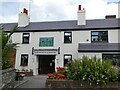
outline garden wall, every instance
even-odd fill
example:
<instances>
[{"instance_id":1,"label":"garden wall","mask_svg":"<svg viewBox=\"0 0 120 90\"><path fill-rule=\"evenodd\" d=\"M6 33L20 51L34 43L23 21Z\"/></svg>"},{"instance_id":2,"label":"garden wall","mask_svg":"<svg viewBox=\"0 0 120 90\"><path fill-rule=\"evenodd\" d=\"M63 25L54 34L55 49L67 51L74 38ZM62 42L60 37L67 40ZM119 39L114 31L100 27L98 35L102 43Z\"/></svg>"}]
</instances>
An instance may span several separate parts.
<instances>
[{"instance_id":1,"label":"garden wall","mask_svg":"<svg viewBox=\"0 0 120 90\"><path fill-rule=\"evenodd\" d=\"M2 86L1 87L3 90L9 88L13 88L15 84L15 69L14 68L10 68L8 69L2 70L2 74L0 74L0 77L2 77Z\"/></svg>"},{"instance_id":2,"label":"garden wall","mask_svg":"<svg viewBox=\"0 0 120 90\"><path fill-rule=\"evenodd\" d=\"M54 90L52 89L57 90L65 89L68 90L66 89L75 90L119 90L120 88L120 82L108 82L108 84L104 85L91 84L91 85L86 82L82 82L73 80L52 80L48 79L47 81L46 79L46 86L47 90Z\"/></svg>"}]
</instances>

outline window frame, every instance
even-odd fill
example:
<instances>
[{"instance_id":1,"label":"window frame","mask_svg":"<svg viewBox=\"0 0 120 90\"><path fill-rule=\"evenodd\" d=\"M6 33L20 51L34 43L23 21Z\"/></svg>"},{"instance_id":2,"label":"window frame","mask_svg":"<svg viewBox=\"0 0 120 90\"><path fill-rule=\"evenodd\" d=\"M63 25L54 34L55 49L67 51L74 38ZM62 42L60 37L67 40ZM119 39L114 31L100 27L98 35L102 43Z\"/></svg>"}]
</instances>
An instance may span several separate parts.
<instances>
[{"instance_id":1,"label":"window frame","mask_svg":"<svg viewBox=\"0 0 120 90\"><path fill-rule=\"evenodd\" d=\"M22 38L22 44L29 44L30 33L23 33ZM24 38L27 38L28 40L28 42L25 42ZM24 36L24 35L28 35L29 36Z\"/></svg>"},{"instance_id":2,"label":"window frame","mask_svg":"<svg viewBox=\"0 0 120 90\"><path fill-rule=\"evenodd\" d=\"M21 58L20 66L28 66L28 62L29 56L28 54L21 54ZM22 59L22 57L25 57L23 56L27 56L27 60L25 64L25 60Z\"/></svg>"},{"instance_id":3,"label":"window frame","mask_svg":"<svg viewBox=\"0 0 120 90\"><path fill-rule=\"evenodd\" d=\"M71 31L67 32L64 32L64 42L65 44L69 44L72 43L72 33ZM67 37L71 37L71 41L66 41L65 37L66 38ZM66 33L70 33L71 35L69 36L65 36Z\"/></svg>"},{"instance_id":4,"label":"window frame","mask_svg":"<svg viewBox=\"0 0 120 90\"><path fill-rule=\"evenodd\" d=\"M64 59L64 65L63 63L64 67L67 63L68 62L69 62L68 60L65 64L65 56L71 56L70 62L72 59L72 54L64 54L63 61Z\"/></svg>"},{"instance_id":5,"label":"window frame","mask_svg":"<svg viewBox=\"0 0 120 90\"><path fill-rule=\"evenodd\" d=\"M91 31L91 42L94 43L98 43L102 42L103 44L103 42L108 43L108 32L109 31ZM100 39L101 35L100 34L102 33L105 32L107 35L105 36L103 36L107 39L103 41L104 40L100 41L101 37ZM95 40L94 42L93 37L97 37L98 39L96 42ZM95 32L99 34L94 35L93 34ZM106 38L106 36L107 36L107 37Z\"/></svg>"}]
</instances>

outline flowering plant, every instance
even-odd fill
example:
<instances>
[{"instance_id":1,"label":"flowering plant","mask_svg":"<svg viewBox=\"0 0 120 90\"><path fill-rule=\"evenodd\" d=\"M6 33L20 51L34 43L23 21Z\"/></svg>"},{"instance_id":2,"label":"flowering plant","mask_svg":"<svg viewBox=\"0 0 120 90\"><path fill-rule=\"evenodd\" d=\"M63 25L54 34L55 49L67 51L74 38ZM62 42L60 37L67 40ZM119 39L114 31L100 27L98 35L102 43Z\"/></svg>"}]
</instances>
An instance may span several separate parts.
<instances>
[{"instance_id":1,"label":"flowering plant","mask_svg":"<svg viewBox=\"0 0 120 90\"><path fill-rule=\"evenodd\" d=\"M58 73L52 73L54 74L49 73L48 75L49 79L59 80L63 80L67 78L66 77L64 74Z\"/></svg>"},{"instance_id":2,"label":"flowering plant","mask_svg":"<svg viewBox=\"0 0 120 90\"><path fill-rule=\"evenodd\" d=\"M57 72L51 73L48 74L49 79L62 80L66 79L67 77L67 73L66 75L67 69L68 68L57 67L56 70L57 68Z\"/></svg>"},{"instance_id":3,"label":"flowering plant","mask_svg":"<svg viewBox=\"0 0 120 90\"><path fill-rule=\"evenodd\" d=\"M60 67L55 68L57 69L57 72L61 72L61 69L63 68Z\"/></svg>"},{"instance_id":4,"label":"flowering plant","mask_svg":"<svg viewBox=\"0 0 120 90\"><path fill-rule=\"evenodd\" d=\"M20 74L17 75L23 77L26 75L22 73Z\"/></svg>"},{"instance_id":5,"label":"flowering plant","mask_svg":"<svg viewBox=\"0 0 120 90\"><path fill-rule=\"evenodd\" d=\"M30 72L33 72L33 69L30 69Z\"/></svg>"}]
</instances>

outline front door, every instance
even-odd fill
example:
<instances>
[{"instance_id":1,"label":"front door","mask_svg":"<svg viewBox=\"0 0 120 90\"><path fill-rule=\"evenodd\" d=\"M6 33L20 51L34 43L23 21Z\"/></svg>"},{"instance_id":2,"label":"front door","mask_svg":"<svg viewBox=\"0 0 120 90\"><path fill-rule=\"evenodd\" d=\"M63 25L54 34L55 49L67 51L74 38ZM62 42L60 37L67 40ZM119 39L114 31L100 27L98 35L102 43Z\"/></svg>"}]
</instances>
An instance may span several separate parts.
<instances>
[{"instance_id":1,"label":"front door","mask_svg":"<svg viewBox=\"0 0 120 90\"><path fill-rule=\"evenodd\" d=\"M38 69L38 73L41 74L53 73L55 70L55 55L39 55L38 58L39 59L38 62L39 60L38 64L39 62Z\"/></svg>"}]
</instances>

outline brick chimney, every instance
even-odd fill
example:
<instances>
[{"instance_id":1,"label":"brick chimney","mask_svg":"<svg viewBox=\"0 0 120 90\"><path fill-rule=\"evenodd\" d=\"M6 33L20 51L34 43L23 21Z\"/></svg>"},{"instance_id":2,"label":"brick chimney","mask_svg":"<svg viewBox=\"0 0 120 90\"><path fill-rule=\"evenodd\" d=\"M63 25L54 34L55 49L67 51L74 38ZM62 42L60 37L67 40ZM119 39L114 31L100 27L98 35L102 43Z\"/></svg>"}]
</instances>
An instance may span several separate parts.
<instances>
[{"instance_id":1,"label":"brick chimney","mask_svg":"<svg viewBox=\"0 0 120 90\"><path fill-rule=\"evenodd\" d=\"M29 20L28 11L25 7L23 10L24 11L19 14L18 23L18 27L27 27L25 26L29 25Z\"/></svg>"},{"instance_id":2,"label":"brick chimney","mask_svg":"<svg viewBox=\"0 0 120 90\"><path fill-rule=\"evenodd\" d=\"M86 18L85 9L83 8L82 10L81 5L78 5L78 9L77 16L78 17L77 24L80 25L86 25Z\"/></svg>"}]
</instances>

